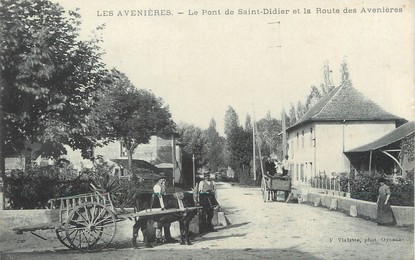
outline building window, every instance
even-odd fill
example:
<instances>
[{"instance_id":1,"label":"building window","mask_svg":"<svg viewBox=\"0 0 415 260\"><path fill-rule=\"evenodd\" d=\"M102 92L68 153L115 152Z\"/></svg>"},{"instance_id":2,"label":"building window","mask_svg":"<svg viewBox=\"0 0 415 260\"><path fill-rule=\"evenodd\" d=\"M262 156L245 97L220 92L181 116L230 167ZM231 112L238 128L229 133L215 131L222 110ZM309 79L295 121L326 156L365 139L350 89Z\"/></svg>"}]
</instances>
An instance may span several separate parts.
<instances>
[{"instance_id":1,"label":"building window","mask_svg":"<svg viewBox=\"0 0 415 260\"><path fill-rule=\"evenodd\" d=\"M297 151L299 148L299 134L297 131Z\"/></svg>"},{"instance_id":2,"label":"building window","mask_svg":"<svg viewBox=\"0 0 415 260\"><path fill-rule=\"evenodd\" d=\"M299 166L300 165L296 164L296 176L297 182L299 179Z\"/></svg>"},{"instance_id":3,"label":"building window","mask_svg":"<svg viewBox=\"0 0 415 260\"><path fill-rule=\"evenodd\" d=\"M304 148L304 131L302 131L301 144L302 142L302 148Z\"/></svg>"},{"instance_id":4,"label":"building window","mask_svg":"<svg viewBox=\"0 0 415 260\"><path fill-rule=\"evenodd\" d=\"M304 175L304 164L301 164L300 169L301 173L300 171L301 179L303 182L305 180Z\"/></svg>"},{"instance_id":5,"label":"building window","mask_svg":"<svg viewBox=\"0 0 415 260\"><path fill-rule=\"evenodd\" d=\"M294 159L294 151L293 146L294 148L293 144L293 140L291 140L291 144L290 148L291 154L291 159Z\"/></svg>"},{"instance_id":6,"label":"building window","mask_svg":"<svg viewBox=\"0 0 415 260\"><path fill-rule=\"evenodd\" d=\"M313 147L314 146L313 141L314 140L313 137L313 128L310 128L310 146Z\"/></svg>"}]
</instances>

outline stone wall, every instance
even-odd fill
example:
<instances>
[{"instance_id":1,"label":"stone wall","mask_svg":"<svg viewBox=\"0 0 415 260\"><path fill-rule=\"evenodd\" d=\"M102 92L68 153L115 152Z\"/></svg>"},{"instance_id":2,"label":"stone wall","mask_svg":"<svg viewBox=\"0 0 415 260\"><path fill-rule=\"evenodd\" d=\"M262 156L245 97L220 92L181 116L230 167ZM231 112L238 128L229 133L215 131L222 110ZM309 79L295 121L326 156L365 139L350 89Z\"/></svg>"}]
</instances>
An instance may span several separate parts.
<instances>
[{"instance_id":1,"label":"stone wall","mask_svg":"<svg viewBox=\"0 0 415 260\"><path fill-rule=\"evenodd\" d=\"M356 211L357 215L362 217L369 218L372 220L376 220L377 211L377 207L376 203L359 200L350 198L332 195L328 195L314 192L306 192L302 191L301 196L301 201L311 203L317 206L321 206L336 210L342 211L350 214L351 210ZM392 206L392 209L397 222L397 226L407 226L414 225L414 207Z\"/></svg>"}]
</instances>

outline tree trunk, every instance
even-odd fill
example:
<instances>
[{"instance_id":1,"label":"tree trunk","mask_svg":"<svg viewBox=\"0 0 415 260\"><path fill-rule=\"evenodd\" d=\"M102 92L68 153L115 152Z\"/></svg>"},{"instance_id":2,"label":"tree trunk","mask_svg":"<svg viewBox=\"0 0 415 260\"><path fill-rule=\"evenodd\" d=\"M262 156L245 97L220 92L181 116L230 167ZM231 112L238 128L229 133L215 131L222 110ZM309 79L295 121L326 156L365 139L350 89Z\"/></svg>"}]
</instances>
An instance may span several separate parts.
<instances>
[{"instance_id":1,"label":"tree trunk","mask_svg":"<svg viewBox=\"0 0 415 260\"><path fill-rule=\"evenodd\" d=\"M133 174L132 167L132 159L133 161L132 156L134 151L129 149L127 149L128 163L128 170L129 170L131 174Z\"/></svg>"},{"instance_id":2,"label":"tree trunk","mask_svg":"<svg viewBox=\"0 0 415 260\"><path fill-rule=\"evenodd\" d=\"M5 169L5 165L4 144L4 126L3 128L4 122L3 101L3 95L4 83L0 70L0 178L3 182L3 188L1 192L3 192L2 201L1 200L2 207L0 210L4 209L6 205L5 204L5 191L7 183L6 182Z\"/></svg>"}]
</instances>

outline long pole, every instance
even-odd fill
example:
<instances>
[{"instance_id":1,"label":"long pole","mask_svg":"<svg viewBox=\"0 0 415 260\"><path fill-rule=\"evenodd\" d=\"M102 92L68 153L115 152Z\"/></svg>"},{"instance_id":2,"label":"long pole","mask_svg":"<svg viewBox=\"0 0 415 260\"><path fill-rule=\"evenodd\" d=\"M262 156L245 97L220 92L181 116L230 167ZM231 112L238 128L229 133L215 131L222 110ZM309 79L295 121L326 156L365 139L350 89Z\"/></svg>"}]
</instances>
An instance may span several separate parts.
<instances>
[{"instance_id":1,"label":"long pole","mask_svg":"<svg viewBox=\"0 0 415 260\"><path fill-rule=\"evenodd\" d=\"M3 92L5 82L4 82L2 77L1 70L0 71L0 180L2 180L3 184L2 190L0 192L3 192L0 211L1 210L5 209L6 205L5 194L4 190L5 191L7 184L7 182L5 172L5 164L4 143L4 121Z\"/></svg>"},{"instance_id":2,"label":"long pole","mask_svg":"<svg viewBox=\"0 0 415 260\"><path fill-rule=\"evenodd\" d=\"M193 165L193 186L194 188L196 184L195 181L195 157L193 153L192 157Z\"/></svg>"},{"instance_id":3,"label":"long pole","mask_svg":"<svg viewBox=\"0 0 415 260\"><path fill-rule=\"evenodd\" d=\"M172 177L172 182L173 188L175 185L175 181L176 165L176 143L174 135L172 135L172 171L173 169L172 175L173 179Z\"/></svg>"},{"instance_id":4,"label":"long pole","mask_svg":"<svg viewBox=\"0 0 415 260\"><path fill-rule=\"evenodd\" d=\"M286 127L286 117L284 108L283 106L281 115L282 119L282 145L283 157L284 159L287 154L287 144Z\"/></svg>"},{"instance_id":5,"label":"long pole","mask_svg":"<svg viewBox=\"0 0 415 260\"><path fill-rule=\"evenodd\" d=\"M255 130L254 115L254 108L253 110L252 126L253 130L253 138L252 136L253 140L253 180L256 180L256 153L255 149L256 150L255 146L256 146Z\"/></svg>"}]
</instances>

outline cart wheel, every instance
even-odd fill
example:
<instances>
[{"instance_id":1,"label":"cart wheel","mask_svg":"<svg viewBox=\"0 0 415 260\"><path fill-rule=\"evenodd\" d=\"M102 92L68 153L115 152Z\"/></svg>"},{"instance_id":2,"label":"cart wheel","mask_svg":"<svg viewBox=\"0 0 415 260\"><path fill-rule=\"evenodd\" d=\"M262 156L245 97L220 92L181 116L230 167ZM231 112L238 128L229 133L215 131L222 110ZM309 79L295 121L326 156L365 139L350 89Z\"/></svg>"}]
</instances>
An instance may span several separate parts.
<instances>
[{"instance_id":1,"label":"cart wheel","mask_svg":"<svg viewBox=\"0 0 415 260\"><path fill-rule=\"evenodd\" d=\"M72 211L67 220L65 230L67 238L73 248L86 251L97 251L102 249L110 243L115 235L116 231L116 221L114 213L104 205L92 202L88 202L78 206Z\"/></svg>"},{"instance_id":2,"label":"cart wheel","mask_svg":"<svg viewBox=\"0 0 415 260\"><path fill-rule=\"evenodd\" d=\"M263 200L265 202L267 202L268 192L267 192L265 179L263 177L261 184L261 188Z\"/></svg>"},{"instance_id":3,"label":"cart wheel","mask_svg":"<svg viewBox=\"0 0 415 260\"><path fill-rule=\"evenodd\" d=\"M73 247L68 239L66 235L66 231L62 229L56 229L55 231L58 239L61 243L62 244L68 248L72 249L76 249L76 247Z\"/></svg>"}]
</instances>

